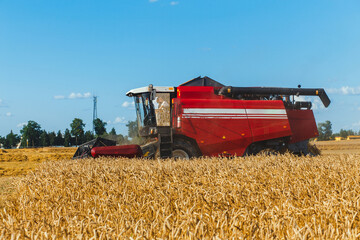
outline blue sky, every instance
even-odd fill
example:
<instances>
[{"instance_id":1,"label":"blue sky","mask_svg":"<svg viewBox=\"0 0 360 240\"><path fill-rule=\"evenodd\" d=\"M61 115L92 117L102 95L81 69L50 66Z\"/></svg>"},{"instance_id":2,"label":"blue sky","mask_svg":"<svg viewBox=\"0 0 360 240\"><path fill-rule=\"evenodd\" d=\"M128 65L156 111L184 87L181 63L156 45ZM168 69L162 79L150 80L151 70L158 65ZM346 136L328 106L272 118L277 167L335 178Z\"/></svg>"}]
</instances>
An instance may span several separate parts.
<instances>
[{"instance_id":1,"label":"blue sky","mask_svg":"<svg viewBox=\"0 0 360 240\"><path fill-rule=\"evenodd\" d=\"M0 0L0 135L4 136L12 130L17 133L28 120L35 120L47 131L64 131L75 117L83 119L87 130L92 129L92 94L98 95L98 117L108 122L107 129L115 128L119 133L127 134L125 123L129 120L135 120L135 112L125 94L130 89L149 85L176 86L199 75L208 76L226 85L241 86L262 86L295 87L299 84L309 88L321 87L326 89L332 101L328 109L323 109L316 98L311 98L314 103L317 122L329 120L333 123L333 130L338 131L342 128L359 130L360 126L360 1L327 1L190 0L110 0L106 1L76 0Z\"/></svg>"}]
</instances>

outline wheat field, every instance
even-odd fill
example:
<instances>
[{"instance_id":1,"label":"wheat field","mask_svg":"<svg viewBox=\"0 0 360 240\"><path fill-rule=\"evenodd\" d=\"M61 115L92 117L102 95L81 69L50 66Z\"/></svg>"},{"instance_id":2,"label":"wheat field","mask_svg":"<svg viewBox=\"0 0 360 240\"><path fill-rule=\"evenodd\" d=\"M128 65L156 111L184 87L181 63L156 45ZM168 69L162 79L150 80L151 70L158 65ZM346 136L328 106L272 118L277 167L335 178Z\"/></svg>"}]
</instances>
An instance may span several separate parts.
<instances>
[{"instance_id":1,"label":"wheat field","mask_svg":"<svg viewBox=\"0 0 360 240\"><path fill-rule=\"evenodd\" d=\"M315 144L321 151L323 155L327 155L348 154L355 154L360 153L360 140L344 140L342 141L321 141L315 142Z\"/></svg>"},{"instance_id":2,"label":"wheat field","mask_svg":"<svg viewBox=\"0 0 360 240\"><path fill-rule=\"evenodd\" d=\"M27 174L31 170L35 169L38 164L45 161L56 161L66 159L71 159L75 152L77 148L65 148L47 147L45 148L37 148L15 149L0 149L0 177L18 176Z\"/></svg>"},{"instance_id":3,"label":"wheat field","mask_svg":"<svg viewBox=\"0 0 360 240\"><path fill-rule=\"evenodd\" d=\"M360 154L350 154L326 155L315 157L298 157L288 154L268 156L252 156L244 158L202 158L191 160L176 160L112 159L107 158L78 160L48 161L43 163L34 171L15 181L15 190L6 200L1 210L0 238L41 239L192 239L271 239L276 238L299 239L354 239L360 237L360 219L358 214L360 210Z\"/></svg>"}]
</instances>

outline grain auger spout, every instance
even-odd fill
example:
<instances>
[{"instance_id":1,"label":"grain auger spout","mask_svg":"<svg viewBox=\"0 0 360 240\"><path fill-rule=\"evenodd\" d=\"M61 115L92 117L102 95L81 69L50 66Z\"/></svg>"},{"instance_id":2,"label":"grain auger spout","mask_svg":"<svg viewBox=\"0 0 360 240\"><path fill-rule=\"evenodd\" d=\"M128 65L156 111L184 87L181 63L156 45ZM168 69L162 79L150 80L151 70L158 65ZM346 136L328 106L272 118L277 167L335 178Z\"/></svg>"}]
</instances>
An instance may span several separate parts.
<instances>
[{"instance_id":1,"label":"grain auger spout","mask_svg":"<svg viewBox=\"0 0 360 240\"><path fill-rule=\"evenodd\" d=\"M239 99L244 98L244 99L253 97L254 98L258 97L259 98L270 98L276 96L318 96L321 100L324 106L327 107L330 105L330 100L323 88L286 88L264 87L237 87L227 86L220 89L218 94L232 98L236 98Z\"/></svg>"}]
</instances>

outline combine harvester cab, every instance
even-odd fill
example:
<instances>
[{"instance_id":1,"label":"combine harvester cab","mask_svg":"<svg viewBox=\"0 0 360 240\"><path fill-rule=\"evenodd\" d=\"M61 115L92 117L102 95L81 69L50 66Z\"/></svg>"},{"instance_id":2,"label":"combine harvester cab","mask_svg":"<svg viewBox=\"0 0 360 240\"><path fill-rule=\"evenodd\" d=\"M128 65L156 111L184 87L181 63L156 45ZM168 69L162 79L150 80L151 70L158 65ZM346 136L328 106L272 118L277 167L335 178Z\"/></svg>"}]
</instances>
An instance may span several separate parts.
<instances>
[{"instance_id":1,"label":"combine harvester cab","mask_svg":"<svg viewBox=\"0 0 360 240\"><path fill-rule=\"evenodd\" d=\"M103 156L143 157L180 158L187 158L203 156L240 156L259 153L264 151L277 152L289 151L298 154L310 154L308 147L308 140L318 136L315 119L311 109L312 105L310 101L296 101L295 96L319 96L325 107L330 105L330 100L323 89L294 88L252 87L237 87L227 86L207 77L197 77L177 87L158 87L150 86L130 90L126 95L134 98L139 132L140 136L147 139L149 143L142 146L134 145L95 148L93 157L99 156L95 153L101 150Z\"/></svg>"}]
</instances>

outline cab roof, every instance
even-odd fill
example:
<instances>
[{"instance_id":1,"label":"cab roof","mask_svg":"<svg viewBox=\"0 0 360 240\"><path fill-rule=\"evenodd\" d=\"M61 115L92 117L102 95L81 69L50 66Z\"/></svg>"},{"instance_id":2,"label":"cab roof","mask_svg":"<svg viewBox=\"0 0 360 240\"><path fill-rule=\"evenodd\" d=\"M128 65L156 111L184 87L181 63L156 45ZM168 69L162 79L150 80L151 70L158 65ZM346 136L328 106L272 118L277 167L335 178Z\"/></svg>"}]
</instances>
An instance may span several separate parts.
<instances>
[{"instance_id":1,"label":"cab roof","mask_svg":"<svg viewBox=\"0 0 360 240\"><path fill-rule=\"evenodd\" d=\"M140 94L143 93L150 92L148 85L147 87L144 87L133 89L127 92L126 95L130 97L134 95ZM169 86L154 86L153 89L157 91L155 92L173 92L175 91L175 87Z\"/></svg>"},{"instance_id":2,"label":"cab roof","mask_svg":"<svg viewBox=\"0 0 360 240\"><path fill-rule=\"evenodd\" d=\"M226 86L206 76L204 77L198 76L200 77L195 78L184 83L179 86L203 86L218 87L222 87Z\"/></svg>"},{"instance_id":3,"label":"cab roof","mask_svg":"<svg viewBox=\"0 0 360 240\"><path fill-rule=\"evenodd\" d=\"M221 87L226 86L206 76L204 77L199 76L199 77L190 80L178 86L202 86ZM147 92L149 92L149 86L145 87L144 87L133 89L127 92L126 95L131 97L131 96ZM175 87L165 86L167 87L161 86L154 86L153 89L155 89L157 93L158 92L173 92L175 91Z\"/></svg>"}]
</instances>

